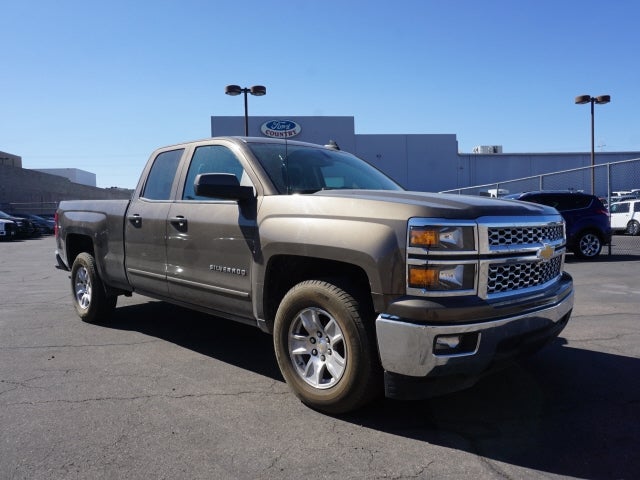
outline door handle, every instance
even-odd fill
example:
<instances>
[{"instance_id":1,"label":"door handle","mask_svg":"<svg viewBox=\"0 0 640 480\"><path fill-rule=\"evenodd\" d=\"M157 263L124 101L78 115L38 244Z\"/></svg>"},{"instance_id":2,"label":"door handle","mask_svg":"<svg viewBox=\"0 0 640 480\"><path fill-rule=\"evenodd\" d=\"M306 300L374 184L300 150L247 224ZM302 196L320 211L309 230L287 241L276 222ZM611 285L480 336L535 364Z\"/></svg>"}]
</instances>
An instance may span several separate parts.
<instances>
[{"instance_id":1,"label":"door handle","mask_svg":"<svg viewBox=\"0 0 640 480\"><path fill-rule=\"evenodd\" d=\"M183 232L187 231L188 225L187 219L185 217L181 216L177 216L170 219L170 223L179 231Z\"/></svg>"},{"instance_id":2,"label":"door handle","mask_svg":"<svg viewBox=\"0 0 640 480\"><path fill-rule=\"evenodd\" d=\"M128 220L134 227L139 228L142 226L142 217L138 214L135 214L128 216Z\"/></svg>"}]
</instances>

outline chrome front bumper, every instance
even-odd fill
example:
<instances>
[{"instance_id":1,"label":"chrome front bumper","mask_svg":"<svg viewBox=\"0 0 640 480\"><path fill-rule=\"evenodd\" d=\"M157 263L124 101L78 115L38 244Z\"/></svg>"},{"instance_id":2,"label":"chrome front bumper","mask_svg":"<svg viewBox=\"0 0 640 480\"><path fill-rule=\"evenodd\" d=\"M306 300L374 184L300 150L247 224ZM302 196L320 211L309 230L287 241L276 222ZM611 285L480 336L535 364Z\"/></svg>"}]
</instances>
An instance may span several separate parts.
<instances>
[{"instance_id":1,"label":"chrome front bumper","mask_svg":"<svg viewBox=\"0 0 640 480\"><path fill-rule=\"evenodd\" d=\"M551 339L558 335L568 320L574 303L574 294L572 288L556 304L518 315L475 323L468 323L442 325L411 322L394 316L379 315L376 320L376 329L379 352L382 365L386 372L411 377L436 377L454 375L469 376L480 375L491 366L497 358L517 353L519 344L525 344L530 337L540 341ZM473 319L473 312L469 311L469 320Z\"/></svg>"}]
</instances>

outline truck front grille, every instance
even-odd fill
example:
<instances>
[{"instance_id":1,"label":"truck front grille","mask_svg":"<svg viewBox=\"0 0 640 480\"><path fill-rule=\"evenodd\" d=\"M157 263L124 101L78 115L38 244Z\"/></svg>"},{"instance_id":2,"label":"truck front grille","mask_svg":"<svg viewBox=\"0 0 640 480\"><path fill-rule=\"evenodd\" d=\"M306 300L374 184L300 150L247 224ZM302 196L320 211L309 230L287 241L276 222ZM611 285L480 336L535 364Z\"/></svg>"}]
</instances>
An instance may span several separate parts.
<instances>
[{"instance_id":1,"label":"truck front grille","mask_svg":"<svg viewBox=\"0 0 640 480\"><path fill-rule=\"evenodd\" d=\"M560 275L562 271L562 256L557 256L546 262L537 261L533 262L491 264L488 269L487 288L487 295L512 292L523 289L540 286L554 279Z\"/></svg>"},{"instance_id":2,"label":"truck front grille","mask_svg":"<svg viewBox=\"0 0 640 480\"><path fill-rule=\"evenodd\" d=\"M563 271L566 248L564 222L559 214L552 215L481 217L474 220L451 220L436 218L413 218L409 221L407 235L407 264L406 294L426 297L465 296L474 295L485 300L498 299L502 300L510 295L532 294L549 286L560 279ZM436 239L443 242L432 248L416 246L410 242L412 229L418 230L434 225L433 231L440 232ZM475 235L470 241L469 229Z\"/></svg>"},{"instance_id":3,"label":"truck front grille","mask_svg":"<svg viewBox=\"0 0 640 480\"><path fill-rule=\"evenodd\" d=\"M488 242L491 247L532 244L562 240L564 236L564 229L562 225L552 225L550 226L510 226L492 227L488 229Z\"/></svg>"}]
</instances>

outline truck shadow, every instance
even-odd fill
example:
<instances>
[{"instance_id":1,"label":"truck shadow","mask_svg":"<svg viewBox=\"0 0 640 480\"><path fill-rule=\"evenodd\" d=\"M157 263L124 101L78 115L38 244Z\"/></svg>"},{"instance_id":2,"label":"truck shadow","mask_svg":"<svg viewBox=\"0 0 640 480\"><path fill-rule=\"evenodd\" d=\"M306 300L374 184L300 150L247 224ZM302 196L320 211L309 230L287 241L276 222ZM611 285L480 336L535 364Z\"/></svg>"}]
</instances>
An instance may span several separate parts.
<instances>
[{"instance_id":1,"label":"truck shadow","mask_svg":"<svg viewBox=\"0 0 640 480\"><path fill-rule=\"evenodd\" d=\"M636 452L640 441L640 359L568 347L564 339L560 338L536 355L492 376L486 377L469 390L425 401L401 403L384 400L351 417L357 424L433 444L465 451L496 461L558 475L591 479L640 478L640 457ZM496 476L510 477L507 471Z\"/></svg>"},{"instance_id":2,"label":"truck shadow","mask_svg":"<svg viewBox=\"0 0 640 480\"><path fill-rule=\"evenodd\" d=\"M498 462L556 475L593 479L640 478L640 457L636 454L640 441L640 359L570 347L560 338L535 356L482 380L471 389L429 400L406 402L381 399L354 413L338 418L354 425L466 452L491 460L497 476L509 476L508 467L501 473ZM283 380L276 363L271 337L252 327L194 312L162 302L153 302L119 307L106 327L135 331L173 343L210 357L279 381Z\"/></svg>"},{"instance_id":3,"label":"truck shadow","mask_svg":"<svg viewBox=\"0 0 640 480\"><path fill-rule=\"evenodd\" d=\"M149 301L145 303L117 307L111 319L102 326L110 328L135 331L173 343L196 352L279 381L284 382L276 361L272 343L272 337L253 326L246 325L179 307L172 304L159 301Z\"/></svg>"}]
</instances>

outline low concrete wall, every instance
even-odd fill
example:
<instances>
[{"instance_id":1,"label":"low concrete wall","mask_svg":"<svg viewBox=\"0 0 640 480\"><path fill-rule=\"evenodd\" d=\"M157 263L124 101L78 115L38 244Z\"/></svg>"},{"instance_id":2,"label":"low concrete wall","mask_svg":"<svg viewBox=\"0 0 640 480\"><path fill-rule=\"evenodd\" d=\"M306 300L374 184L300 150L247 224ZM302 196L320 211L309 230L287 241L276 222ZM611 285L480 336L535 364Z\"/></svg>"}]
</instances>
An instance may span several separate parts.
<instances>
[{"instance_id":1,"label":"low concrete wall","mask_svg":"<svg viewBox=\"0 0 640 480\"><path fill-rule=\"evenodd\" d=\"M54 213L59 202L63 200L88 199L129 199L133 190L113 188L106 189L74 183L64 177L16 167L0 165L0 210L10 213L16 213L23 212L27 213L44 214Z\"/></svg>"}]
</instances>

